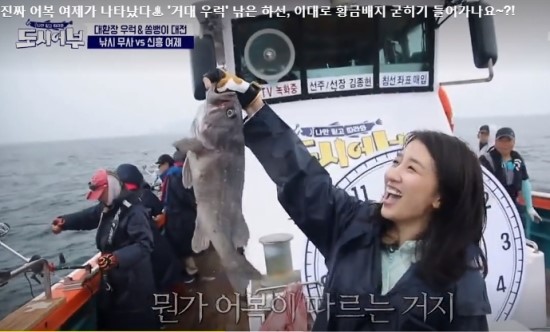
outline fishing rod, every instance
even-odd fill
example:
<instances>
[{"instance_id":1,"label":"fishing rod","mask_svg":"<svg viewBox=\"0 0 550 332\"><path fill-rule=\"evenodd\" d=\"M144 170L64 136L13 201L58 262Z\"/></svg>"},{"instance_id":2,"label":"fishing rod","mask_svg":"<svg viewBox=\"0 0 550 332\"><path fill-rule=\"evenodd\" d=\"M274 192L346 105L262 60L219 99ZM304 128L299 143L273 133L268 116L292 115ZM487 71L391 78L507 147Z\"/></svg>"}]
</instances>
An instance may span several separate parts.
<instances>
[{"instance_id":1,"label":"fishing rod","mask_svg":"<svg viewBox=\"0 0 550 332\"><path fill-rule=\"evenodd\" d=\"M23 255L0 240L0 245L17 257L24 261L26 263L36 260L41 259L41 257L37 255L33 255L32 257L28 258ZM0 221L0 239L4 238L9 232L11 228L9 224ZM42 276L41 269L39 266L29 270L33 273L30 278L37 282L38 284L42 284L41 283L37 276L39 275ZM2 271L1 286L7 285L8 280L11 275L11 271ZM25 272L25 275L28 280L27 272Z\"/></svg>"},{"instance_id":2,"label":"fishing rod","mask_svg":"<svg viewBox=\"0 0 550 332\"><path fill-rule=\"evenodd\" d=\"M24 256L0 240L0 245L13 254L21 259L27 263L31 261L30 259ZM1 222L3 223L0 223L0 239L4 237L9 233L10 229L10 228L9 224L5 223Z\"/></svg>"},{"instance_id":3,"label":"fishing rod","mask_svg":"<svg viewBox=\"0 0 550 332\"><path fill-rule=\"evenodd\" d=\"M67 265L64 255L60 252L59 257L59 264L48 263L48 268L51 273L62 270L67 270L84 269L91 273L93 267L89 264L83 265ZM27 263L38 260L43 258L39 255L34 255L28 258L6 244L0 240L0 245L17 257ZM41 285L41 283L37 276L43 277L42 268L39 266L24 273L28 280L27 272L32 272L31 279ZM0 271L0 287L6 285L11 275L11 271ZM0 221L0 239L6 236L9 232L11 228L9 224ZM31 295L32 293L32 285L31 288ZM30 286L30 279L29 284Z\"/></svg>"},{"instance_id":4,"label":"fishing rod","mask_svg":"<svg viewBox=\"0 0 550 332\"><path fill-rule=\"evenodd\" d=\"M50 271L52 272L62 270L70 270L83 269L87 270L87 272L91 273L92 269L92 265L91 264L79 265L66 265L66 261L64 256L61 252L59 255L59 265L56 265L50 264Z\"/></svg>"}]
</instances>

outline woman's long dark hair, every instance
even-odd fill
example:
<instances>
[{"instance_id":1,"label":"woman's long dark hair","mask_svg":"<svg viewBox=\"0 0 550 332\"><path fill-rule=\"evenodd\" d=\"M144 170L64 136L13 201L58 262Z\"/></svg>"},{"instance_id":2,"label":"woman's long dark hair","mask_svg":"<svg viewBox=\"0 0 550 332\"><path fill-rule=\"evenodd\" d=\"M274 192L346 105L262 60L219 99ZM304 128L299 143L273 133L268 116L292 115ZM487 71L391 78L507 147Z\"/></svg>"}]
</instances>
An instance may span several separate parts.
<instances>
[{"instance_id":1,"label":"woman's long dark hair","mask_svg":"<svg viewBox=\"0 0 550 332\"><path fill-rule=\"evenodd\" d=\"M440 206L433 214L427 228L420 237L418 251L420 258L418 265L418 270L423 280L436 287L447 287L460 278L467 269L475 268L482 271L484 278L487 274L487 260L481 246L481 242L486 222L486 215L483 180L481 167L478 158L471 149L459 138L435 131L413 131L406 137L404 146L416 140L424 144L434 161L440 198ZM384 220L385 228L392 227L392 221Z\"/></svg>"}]
</instances>

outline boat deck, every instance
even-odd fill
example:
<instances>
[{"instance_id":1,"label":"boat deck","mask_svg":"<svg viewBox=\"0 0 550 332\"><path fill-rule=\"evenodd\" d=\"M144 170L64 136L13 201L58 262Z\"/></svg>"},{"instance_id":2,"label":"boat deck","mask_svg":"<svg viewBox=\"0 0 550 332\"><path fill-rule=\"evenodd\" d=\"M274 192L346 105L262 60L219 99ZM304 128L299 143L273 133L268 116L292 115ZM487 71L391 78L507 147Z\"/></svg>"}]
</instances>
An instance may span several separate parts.
<instances>
[{"instance_id":1,"label":"boat deck","mask_svg":"<svg viewBox=\"0 0 550 332\"><path fill-rule=\"evenodd\" d=\"M247 312L243 309L246 305L246 296L238 299L223 270L218 255L211 246L207 251L199 254L195 259L199 270L200 279L191 284L183 284L177 289L177 293L170 296L171 307L165 310L173 312L163 317L166 330L216 330L249 331L249 324ZM162 306L158 297L157 299L157 307ZM177 296L177 305L174 305ZM229 308L229 300L232 306Z\"/></svg>"}]
</instances>

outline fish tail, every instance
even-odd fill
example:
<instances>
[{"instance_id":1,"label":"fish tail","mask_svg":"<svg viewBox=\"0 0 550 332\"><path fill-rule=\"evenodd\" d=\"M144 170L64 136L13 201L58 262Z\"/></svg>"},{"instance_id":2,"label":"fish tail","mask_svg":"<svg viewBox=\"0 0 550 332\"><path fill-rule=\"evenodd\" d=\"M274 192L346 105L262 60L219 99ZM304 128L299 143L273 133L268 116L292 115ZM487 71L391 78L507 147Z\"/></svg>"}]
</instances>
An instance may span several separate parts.
<instances>
[{"instance_id":1,"label":"fish tail","mask_svg":"<svg viewBox=\"0 0 550 332\"><path fill-rule=\"evenodd\" d=\"M246 256L240 254L235 251L236 258L237 264L225 267L225 272L228 279L235 291L241 295L245 295L247 290L248 285L251 280L259 280L261 276L260 272L244 257Z\"/></svg>"}]
</instances>

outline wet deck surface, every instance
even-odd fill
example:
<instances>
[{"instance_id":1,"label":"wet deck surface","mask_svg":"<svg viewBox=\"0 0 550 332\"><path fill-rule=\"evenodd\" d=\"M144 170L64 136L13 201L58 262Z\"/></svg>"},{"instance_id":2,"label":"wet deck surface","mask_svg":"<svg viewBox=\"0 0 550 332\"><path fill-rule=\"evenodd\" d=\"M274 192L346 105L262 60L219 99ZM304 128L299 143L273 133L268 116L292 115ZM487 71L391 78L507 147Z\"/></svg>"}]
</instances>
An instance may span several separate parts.
<instances>
[{"instance_id":1,"label":"wet deck surface","mask_svg":"<svg viewBox=\"0 0 550 332\"><path fill-rule=\"evenodd\" d=\"M179 314L168 316L164 319L171 322L165 322L165 330L216 330L249 331L248 313L243 309L246 305L246 296L238 299L226 277L215 249L211 248L200 254L195 259L199 270L200 278L192 284L182 284L177 291L179 295L178 308ZM214 280L204 280L203 277L214 277ZM233 306L228 308L229 300Z\"/></svg>"}]
</instances>

